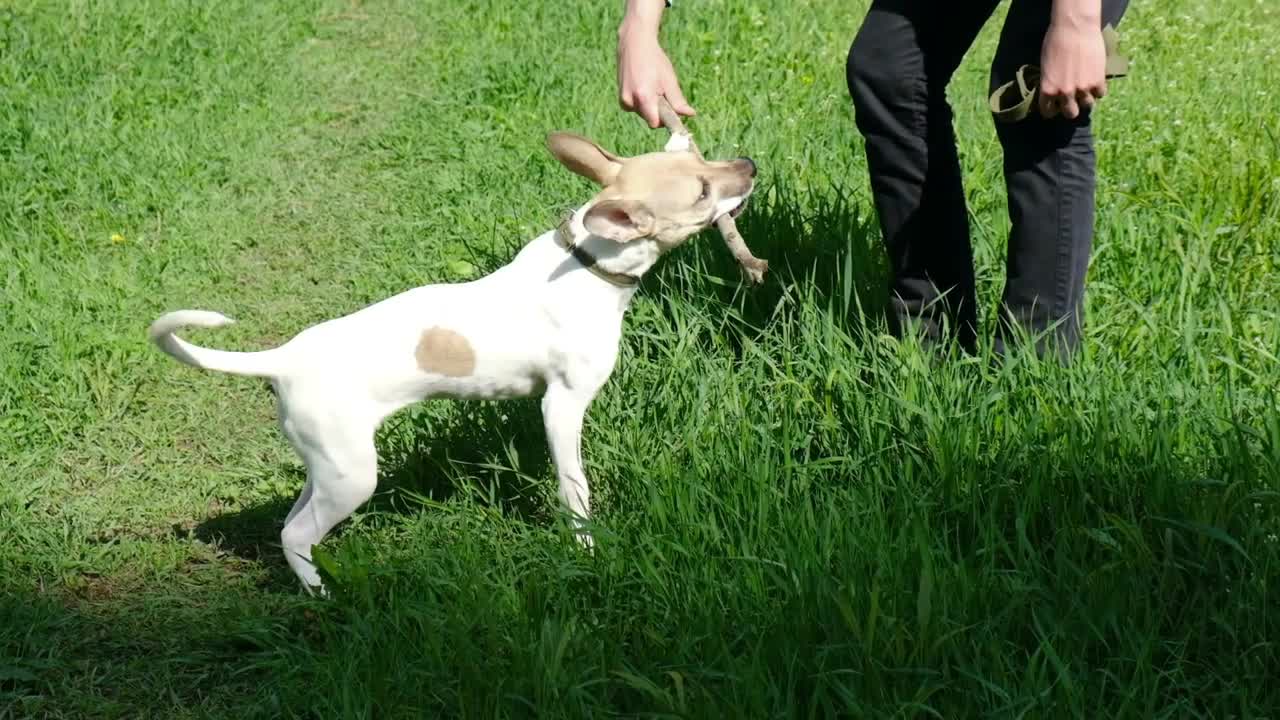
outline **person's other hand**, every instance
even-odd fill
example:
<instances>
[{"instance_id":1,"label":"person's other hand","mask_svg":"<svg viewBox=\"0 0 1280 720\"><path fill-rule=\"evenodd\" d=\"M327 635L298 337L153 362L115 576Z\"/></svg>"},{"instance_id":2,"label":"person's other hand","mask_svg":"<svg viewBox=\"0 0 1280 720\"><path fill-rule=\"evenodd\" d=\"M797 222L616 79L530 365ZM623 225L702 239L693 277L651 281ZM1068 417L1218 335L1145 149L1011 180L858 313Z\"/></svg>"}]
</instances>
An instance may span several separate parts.
<instances>
[{"instance_id":1,"label":"person's other hand","mask_svg":"<svg viewBox=\"0 0 1280 720\"><path fill-rule=\"evenodd\" d=\"M617 68L620 106L625 110L638 113L653 129L659 127L658 99L665 96L676 113L685 116L695 116L695 111L684 98L673 65L659 44L655 32L642 28L631 28L624 23L619 32Z\"/></svg>"},{"instance_id":2,"label":"person's other hand","mask_svg":"<svg viewBox=\"0 0 1280 720\"><path fill-rule=\"evenodd\" d=\"M1093 106L1096 100L1104 97L1107 91L1106 73L1106 49L1102 33L1097 24L1088 22L1054 21L1050 25L1044 40L1041 53L1040 108L1043 117L1050 118L1060 113L1068 119L1074 119L1084 110Z\"/></svg>"}]
</instances>

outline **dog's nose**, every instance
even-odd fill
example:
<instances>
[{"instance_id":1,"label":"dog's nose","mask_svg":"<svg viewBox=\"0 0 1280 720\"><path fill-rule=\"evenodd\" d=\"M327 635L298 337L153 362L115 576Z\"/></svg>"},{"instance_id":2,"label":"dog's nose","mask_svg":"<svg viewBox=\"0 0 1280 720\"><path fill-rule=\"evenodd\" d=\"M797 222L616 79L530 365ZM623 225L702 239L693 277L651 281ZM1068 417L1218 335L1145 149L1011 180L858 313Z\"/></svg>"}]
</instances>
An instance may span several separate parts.
<instances>
[{"instance_id":1,"label":"dog's nose","mask_svg":"<svg viewBox=\"0 0 1280 720\"><path fill-rule=\"evenodd\" d=\"M740 157L740 161L745 162L749 169L750 176L754 178L757 174L757 167L753 160L749 157Z\"/></svg>"}]
</instances>

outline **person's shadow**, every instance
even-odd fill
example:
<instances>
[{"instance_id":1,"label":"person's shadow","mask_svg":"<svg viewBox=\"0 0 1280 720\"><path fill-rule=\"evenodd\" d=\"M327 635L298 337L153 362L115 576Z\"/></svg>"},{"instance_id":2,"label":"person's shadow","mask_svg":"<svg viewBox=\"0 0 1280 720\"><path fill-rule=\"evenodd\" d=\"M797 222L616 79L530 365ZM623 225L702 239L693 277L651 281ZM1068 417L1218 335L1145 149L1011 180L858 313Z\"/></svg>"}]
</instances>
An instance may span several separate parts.
<instances>
[{"instance_id":1,"label":"person's shadow","mask_svg":"<svg viewBox=\"0 0 1280 720\"><path fill-rule=\"evenodd\" d=\"M763 285L754 286L746 279L714 228L705 231L666 258L643 280L641 293L657 303L659 313L696 312L725 320L725 336L735 348L767 327L789 302L819 302L836 323L855 336L884 314L886 265L871 211L860 214L846 193L834 191L803 196L782 185L760 188L736 224L753 254L770 262ZM551 523L557 510L556 489L538 400L534 398L501 402L426 402L401 411L388 420L378 432L379 489L358 514L423 512L424 504L447 502L461 495L526 522ZM197 526L191 534L239 557L265 563L273 579L290 584L294 581L280 551L279 531L295 497L282 497L213 517ZM519 246L517 242L471 249L472 262L485 274L508 262ZM298 465L284 469L300 489L305 475ZM329 538L339 537L349 521L338 526ZM626 320L633 331L635 317Z\"/></svg>"}]
</instances>

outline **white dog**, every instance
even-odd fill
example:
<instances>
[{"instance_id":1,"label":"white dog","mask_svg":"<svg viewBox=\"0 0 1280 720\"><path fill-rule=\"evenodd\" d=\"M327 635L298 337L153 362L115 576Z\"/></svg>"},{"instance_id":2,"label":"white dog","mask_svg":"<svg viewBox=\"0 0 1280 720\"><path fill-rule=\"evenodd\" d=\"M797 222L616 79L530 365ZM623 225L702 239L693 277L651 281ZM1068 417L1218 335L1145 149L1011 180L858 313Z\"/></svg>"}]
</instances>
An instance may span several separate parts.
<instances>
[{"instance_id":1,"label":"white dog","mask_svg":"<svg viewBox=\"0 0 1280 720\"><path fill-rule=\"evenodd\" d=\"M376 484L375 430L388 415L424 398L505 399L542 394L541 406L550 453L556 467L560 499L579 527L590 514L590 495L580 456L580 435L586 410L615 367L624 316L640 278L666 253L728 213L736 214L754 188L755 165L748 157L726 162L708 162L695 152L677 149L626 158L614 155L583 136L555 132L546 139L549 150L567 168L601 186L598 193L557 228L532 239L507 266L475 281L417 287L351 314L308 328L277 348L255 352L233 352L196 347L174 334L185 326L212 328L233 322L215 311L179 310L163 315L149 327L149 336L162 350L180 361L204 369L267 378L276 389L280 427L307 467L307 481L284 523L281 537L286 559L307 590L324 589L311 559L311 549L335 526L371 497Z\"/></svg>"}]
</instances>

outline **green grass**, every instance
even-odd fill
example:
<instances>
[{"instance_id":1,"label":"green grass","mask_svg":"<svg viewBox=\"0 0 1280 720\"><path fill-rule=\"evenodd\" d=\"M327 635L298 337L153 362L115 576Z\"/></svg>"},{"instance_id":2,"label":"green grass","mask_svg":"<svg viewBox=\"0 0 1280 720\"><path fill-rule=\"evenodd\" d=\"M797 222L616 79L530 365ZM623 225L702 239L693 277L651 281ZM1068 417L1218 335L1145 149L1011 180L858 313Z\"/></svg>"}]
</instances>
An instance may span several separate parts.
<instances>
[{"instance_id":1,"label":"green grass","mask_svg":"<svg viewBox=\"0 0 1280 720\"><path fill-rule=\"evenodd\" d=\"M1280 411L1280 95L1274 86L1276 7L1252 0L1135 2L1121 29L1135 73L1114 85L1097 119L1101 180L1085 354L1067 369L1016 356L1000 367L956 357L942 363L884 336L880 314L884 264L843 76L844 56L866 3L701 0L669 12L664 37L700 117L690 123L708 155L748 152L761 164L763 187L739 226L773 269L764 288L746 288L713 232L666 260L646 282L629 318L620 367L590 412L583 447L598 507L596 554L580 553L555 514L554 484L534 403L419 406L393 417L381 431L381 492L325 543L335 598L302 598L276 546L279 525L302 481L298 462L275 428L272 398L260 383L183 368L145 343L146 324L167 309L201 307L234 315L237 326L192 337L222 347L268 347L306 326L424 282L461 280L491 269L591 192L542 148L548 130L582 131L623 154L656 149L663 137L617 110L612 66L618 3L350 1L171 3L154 0L0 1L0 717L832 717L1276 717L1280 712ZM984 303L999 296L1006 222L998 149L982 97L998 22L992 22L952 83Z\"/></svg>"}]
</instances>

